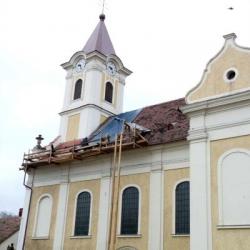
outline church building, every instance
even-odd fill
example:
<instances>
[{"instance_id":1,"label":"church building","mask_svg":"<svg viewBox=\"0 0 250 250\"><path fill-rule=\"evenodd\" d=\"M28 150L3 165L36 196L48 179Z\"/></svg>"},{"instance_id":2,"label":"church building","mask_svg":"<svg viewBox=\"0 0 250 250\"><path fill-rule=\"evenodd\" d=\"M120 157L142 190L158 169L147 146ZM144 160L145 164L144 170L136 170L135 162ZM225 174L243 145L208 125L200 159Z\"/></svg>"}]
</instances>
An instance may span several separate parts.
<instances>
[{"instance_id":1,"label":"church building","mask_svg":"<svg viewBox=\"0 0 250 250\"><path fill-rule=\"evenodd\" d=\"M250 49L236 45L236 35L232 33L224 36L224 44L220 51L207 64L200 83L188 92L186 97L123 113L123 99L126 79L132 72L123 63L116 53L105 25L105 15L101 13L99 22L82 50L77 52L66 62L61 65L66 73L66 83L64 100L62 108L59 133L49 145L43 146L41 134L37 138L37 145L24 156L22 167L24 173L26 193L17 247L18 250L79 250L250 250L250 218Z\"/></svg>"}]
</instances>

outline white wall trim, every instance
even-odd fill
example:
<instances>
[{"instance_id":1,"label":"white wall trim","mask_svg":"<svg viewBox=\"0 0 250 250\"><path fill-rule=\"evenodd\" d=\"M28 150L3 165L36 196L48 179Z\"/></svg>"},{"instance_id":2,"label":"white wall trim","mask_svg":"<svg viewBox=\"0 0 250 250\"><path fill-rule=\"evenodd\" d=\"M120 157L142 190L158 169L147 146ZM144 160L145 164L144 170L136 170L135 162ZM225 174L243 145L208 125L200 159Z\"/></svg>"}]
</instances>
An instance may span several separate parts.
<instances>
[{"instance_id":1,"label":"white wall trim","mask_svg":"<svg viewBox=\"0 0 250 250\"><path fill-rule=\"evenodd\" d=\"M218 225L222 226L225 224L223 218L223 199L222 180L222 168L223 162L228 155L235 153L244 153L250 156L250 151L246 149L242 148L234 148L223 153L220 157L218 161L217 168L217 173L218 191L218 206L219 218Z\"/></svg>"},{"instance_id":2,"label":"white wall trim","mask_svg":"<svg viewBox=\"0 0 250 250\"><path fill-rule=\"evenodd\" d=\"M172 235L177 235L175 230L176 228L175 229L175 224L176 208L176 201L175 203L176 199L175 200L176 196L176 188L180 183L185 182L189 182L190 185L190 179L188 178L184 178L182 179L181 179L176 182L175 183L173 187L172 194Z\"/></svg>"},{"instance_id":3,"label":"white wall trim","mask_svg":"<svg viewBox=\"0 0 250 250\"><path fill-rule=\"evenodd\" d=\"M24 202L23 215L22 215L20 227L18 235L17 250L22 250L23 248L23 244L25 240L25 234L26 226L28 222L28 215L29 205L31 201L30 199L32 191L30 189L26 188L25 198Z\"/></svg>"},{"instance_id":4,"label":"white wall trim","mask_svg":"<svg viewBox=\"0 0 250 250\"><path fill-rule=\"evenodd\" d=\"M56 233L54 237L53 248L54 250L63 249L65 232L65 228L67 215L68 199L69 184L67 183L62 183L60 186L59 192L59 196L57 210L56 222L55 231Z\"/></svg>"},{"instance_id":5,"label":"white wall trim","mask_svg":"<svg viewBox=\"0 0 250 250\"><path fill-rule=\"evenodd\" d=\"M111 179L108 175L107 177L104 177L101 179L100 190L99 208L98 215L98 220L97 239L97 243L96 250L106 250L107 248L108 238L107 240L108 235L109 223L110 216L109 212L110 202L110 191Z\"/></svg>"},{"instance_id":6,"label":"white wall trim","mask_svg":"<svg viewBox=\"0 0 250 250\"><path fill-rule=\"evenodd\" d=\"M33 229L32 238L37 238L41 237L36 235L37 228L38 224L37 226L37 221L38 217L37 219L40 204L41 200L46 197L49 197L51 201L50 221L49 226L48 235L42 237L49 237L51 232L50 233L51 227L51 218L53 207L53 199L52 195L48 193L45 193L41 195L38 199L36 203L36 207L35 220L34 220L35 222L33 226Z\"/></svg>"},{"instance_id":7,"label":"white wall trim","mask_svg":"<svg viewBox=\"0 0 250 250\"><path fill-rule=\"evenodd\" d=\"M123 187L120 192L119 199L119 208L117 228L117 235L122 235L121 232L121 225L122 207L122 198L124 190L130 187L136 187L139 193L139 197L138 218L138 230L137 235L140 235L141 233L141 208L142 210L141 201L142 197L141 199L142 194L140 186L136 184L131 183Z\"/></svg>"},{"instance_id":8,"label":"white wall trim","mask_svg":"<svg viewBox=\"0 0 250 250\"><path fill-rule=\"evenodd\" d=\"M87 189L82 189L79 191L78 192L75 197L75 202L74 211L72 230L72 236L75 236L75 225L76 215L77 205L77 201L79 194L80 194L84 192L88 192L90 195L90 208L89 225L88 236L90 236L92 231L91 232L92 228L92 218L93 202L93 195L91 190Z\"/></svg>"},{"instance_id":9,"label":"white wall trim","mask_svg":"<svg viewBox=\"0 0 250 250\"><path fill-rule=\"evenodd\" d=\"M149 194L149 216L148 239L148 249L153 250L159 250L163 249L163 204L164 199L163 195L164 185L163 181L164 171L162 171L161 166L158 169L151 171L150 175ZM162 155L157 155L160 156Z\"/></svg>"}]
</instances>

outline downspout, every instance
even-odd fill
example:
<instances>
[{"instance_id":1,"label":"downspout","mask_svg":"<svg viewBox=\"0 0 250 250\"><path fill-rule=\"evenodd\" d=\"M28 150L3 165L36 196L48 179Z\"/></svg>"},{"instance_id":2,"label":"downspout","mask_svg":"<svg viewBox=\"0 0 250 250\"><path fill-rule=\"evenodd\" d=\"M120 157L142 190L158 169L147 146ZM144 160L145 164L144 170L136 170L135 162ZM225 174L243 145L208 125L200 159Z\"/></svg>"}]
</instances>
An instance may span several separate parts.
<instances>
[{"instance_id":1,"label":"downspout","mask_svg":"<svg viewBox=\"0 0 250 250\"><path fill-rule=\"evenodd\" d=\"M24 250L24 248L26 237L28 224L30 211L31 205L31 201L33 188L32 190L33 185L34 174L34 172L32 178L32 182L31 186L27 185L26 182L27 168L27 164L25 167L25 172L23 181L23 185L28 189L29 189L31 193L30 194L29 204L28 208L27 217L25 225L25 229L23 241L22 250Z\"/></svg>"}]
</instances>

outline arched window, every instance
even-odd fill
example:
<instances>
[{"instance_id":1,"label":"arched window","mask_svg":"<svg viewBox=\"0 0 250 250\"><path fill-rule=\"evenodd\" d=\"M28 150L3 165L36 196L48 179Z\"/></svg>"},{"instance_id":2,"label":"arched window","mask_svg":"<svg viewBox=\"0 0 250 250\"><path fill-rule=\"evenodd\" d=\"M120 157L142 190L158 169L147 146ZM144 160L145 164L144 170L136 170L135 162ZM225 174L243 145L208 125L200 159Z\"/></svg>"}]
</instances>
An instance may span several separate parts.
<instances>
[{"instance_id":1,"label":"arched window","mask_svg":"<svg viewBox=\"0 0 250 250\"><path fill-rule=\"evenodd\" d=\"M85 236L89 234L90 215L91 203L91 196L89 192L85 191L81 193L80 193L77 198L76 211L75 224L75 228L74 235L77 236Z\"/></svg>"},{"instance_id":2,"label":"arched window","mask_svg":"<svg viewBox=\"0 0 250 250\"><path fill-rule=\"evenodd\" d=\"M76 81L74 91L74 95L73 99L75 100L81 98L82 86L82 80L80 79Z\"/></svg>"},{"instance_id":3,"label":"arched window","mask_svg":"<svg viewBox=\"0 0 250 250\"><path fill-rule=\"evenodd\" d=\"M121 234L125 235L132 234L138 234L138 230L139 212L139 192L137 188L135 187L128 187L123 191L122 198L121 222Z\"/></svg>"},{"instance_id":4,"label":"arched window","mask_svg":"<svg viewBox=\"0 0 250 250\"><path fill-rule=\"evenodd\" d=\"M111 82L107 82L105 88L105 101L106 101L110 103L114 102L113 101L113 86Z\"/></svg>"},{"instance_id":5,"label":"arched window","mask_svg":"<svg viewBox=\"0 0 250 250\"><path fill-rule=\"evenodd\" d=\"M218 180L219 208L219 221L220 225L226 225L230 226L235 225L250 225L250 183L249 179L250 175L250 151L242 149L234 149L224 154L219 161L218 171Z\"/></svg>"},{"instance_id":6,"label":"arched window","mask_svg":"<svg viewBox=\"0 0 250 250\"><path fill-rule=\"evenodd\" d=\"M52 205L52 199L50 196L46 195L42 196L44 197L41 197L38 203L36 216L36 220L35 237L48 237L49 235L50 223L51 219Z\"/></svg>"},{"instance_id":7,"label":"arched window","mask_svg":"<svg viewBox=\"0 0 250 250\"><path fill-rule=\"evenodd\" d=\"M176 186L175 193L175 234L189 234L190 232L190 194L189 181L185 181L180 183Z\"/></svg>"}]
</instances>

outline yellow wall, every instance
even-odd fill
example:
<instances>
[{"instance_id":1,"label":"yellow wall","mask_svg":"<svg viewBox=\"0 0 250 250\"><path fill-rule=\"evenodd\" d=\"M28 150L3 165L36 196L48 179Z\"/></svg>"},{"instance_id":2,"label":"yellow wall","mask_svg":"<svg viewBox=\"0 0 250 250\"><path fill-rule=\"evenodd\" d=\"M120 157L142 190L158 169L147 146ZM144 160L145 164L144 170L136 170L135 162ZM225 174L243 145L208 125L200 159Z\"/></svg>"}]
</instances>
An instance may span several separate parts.
<instances>
[{"instance_id":1,"label":"yellow wall","mask_svg":"<svg viewBox=\"0 0 250 250\"><path fill-rule=\"evenodd\" d=\"M72 250L83 249L89 250L96 249L97 224L98 222L99 201L100 187L100 180L92 180L88 181L84 181L71 183L69 189L68 207L67 214L66 228L65 232L64 249ZM87 189L92 192L92 210L91 227L90 238L71 238L74 233L74 228L76 197L78 193L85 189Z\"/></svg>"},{"instance_id":2,"label":"yellow wall","mask_svg":"<svg viewBox=\"0 0 250 250\"><path fill-rule=\"evenodd\" d=\"M173 194L175 186L177 182L182 180L183 179L189 179L189 168L182 168L178 169L173 169L165 171L164 182L164 237L164 249L167 250L188 250L189 248L189 236L174 236L172 235L173 231L173 229L172 225L174 213L173 212Z\"/></svg>"},{"instance_id":3,"label":"yellow wall","mask_svg":"<svg viewBox=\"0 0 250 250\"><path fill-rule=\"evenodd\" d=\"M74 114L76 115L69 116L68 119L68 124L66 137L66 141L70 141L78 138L79 125L80 119L80 114Z\"/></svg>"},{"instance_id":4,"label":"yellow wall","mask_svg":"<svg viewBox=\"0 0 250 250\"><path fill-rule=\"evenodd\" d=\"M109 117L107 117L103 115L101 115L100 118L100 124L104 123L107 119Z\"/></svg>"},{"instance_id":5,"label":"yellow wall","mask_svg":"<svg viewBox=\"0 0 250 250\"><path fill-rule=\"evenodd\" d=\"M211 189L212 221L212 230L213 246L213 250L250 250L250 242L249 237L250 233L250 229L217 229L216 227L218 224L219 219L218 218L218 194L217 171L217 167L218 161L221 155L227 151L236 148L241 148L250 149L250 136L241 136L243 137L232 138L211 142L211 183L212 191Z\"/></svg>"},{"instance_id":6,"label":"yellow wall","mask_svg":"<svg viewBox=\"0 0 250 250\"><path fill-rule=\"evenodd\" d=\"M193 101L197 101L200 99L222 94L228 94L233 91L246 88L250 88L250 73L249 69L250 63L250 55L249 50L244 51L230 46L219 56L210 64L208 72L205 73L205 77L202 81L202 83L195 88L188 96L188 100ZM239 74L234 83L230 84L224 81L223 77L226 70L232 67L238 70Z\"/></svg>"},{"instance_id":7,"label":"yellow wall","mask_svg":"<svg viewBox=\"0 0 250 250\"><path fill-rule=\"evenodd\" d=\"M57 212L58 197L59 191L59 185L51 185L53 186L39 187L33 188L32 196L30 213L29 218L27 232L25 244L25 249L28 250L32 250L36 249L37 250L52 249L55 231L55 224L56 220L55 220ZM43 194L49 194L52 196L53 200L51 219L50 230L49 239L42 240L32 239L35 223L35 219L36 213L37 203L39 199Z\"/></svg>"},{"instance_id":8,"label":"yellow wall","mask_svg":"<svg viewBox=\"0 0 250 250\"><path fill-rule=\"evenodd\" d=\"M139 186L141 190L141 226L140 224L141 232L141 237L135 238L125 237L119 238L118 236L116 244L116 249L121 248L119 247L129 246L134 247L138 250L146 250L148 245L148 227L149 219L148 221L149 213L149 173L144 173L146 174L138 174L123 176L121 178L120 186L120 190L121 190L126 186L131 184L135 184ZM119 207L118 219L120 216L121 207Z\"/></svg>"}]
</instances>

